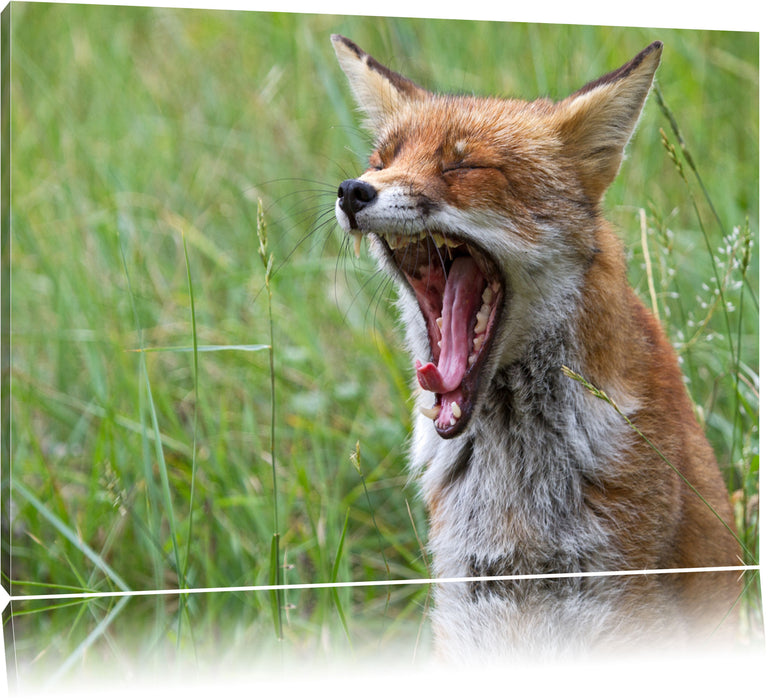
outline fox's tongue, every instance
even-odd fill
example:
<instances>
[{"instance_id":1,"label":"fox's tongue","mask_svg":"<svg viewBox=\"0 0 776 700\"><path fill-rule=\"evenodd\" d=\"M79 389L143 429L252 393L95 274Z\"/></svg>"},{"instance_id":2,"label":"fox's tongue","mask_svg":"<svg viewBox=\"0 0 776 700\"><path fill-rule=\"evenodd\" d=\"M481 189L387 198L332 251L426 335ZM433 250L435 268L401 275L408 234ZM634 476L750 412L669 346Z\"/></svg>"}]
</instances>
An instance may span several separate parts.
<instances>
[{"instance_id":1,"label":"fox's tongue","mask_svg":"<svg viewBox=\"0 0 776 700\"><path fill-rule=\"evenodd\" d=\"M438 364L416 362L417 377L421 387L438 394L445 394L459 387L468 366L468 357L470 353L469 335L473 326L472 320L481 303L481 296L486 285L486 281L471 257L461 257L455 259L448 273L443 300L442 311L441 344Z\"/></svg>"}]
</instances>

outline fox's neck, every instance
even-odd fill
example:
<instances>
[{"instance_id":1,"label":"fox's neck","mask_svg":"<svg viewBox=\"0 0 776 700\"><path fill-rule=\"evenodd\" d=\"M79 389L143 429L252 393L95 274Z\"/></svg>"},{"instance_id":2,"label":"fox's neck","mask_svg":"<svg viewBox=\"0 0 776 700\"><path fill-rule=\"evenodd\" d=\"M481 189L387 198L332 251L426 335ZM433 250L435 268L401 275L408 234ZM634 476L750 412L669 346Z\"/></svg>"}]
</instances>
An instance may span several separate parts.
<instances>
[{"instance_id":1,"label":"fox's neck","mask_svg":"<svg viewBox=\"0 0 776 700\"><path fill-rule=\"evenodd\" d=\"M617 301L617 290L627 288L624 283L606 288L601 282L617 273L618 264L604 260L590 267L580 290L557 299L544 298L550 312L521 322L518 349L506 348L500 356L515 355L495 371L483 393L470 429L458 439L443 442L418 423L414 456L425 463L423 490L431 512L432 542L438 575L468 576L485 566L492 575L565 569L574 570L614 566L616 561L599 561L602 552L616 559L617 553L605 546L608 537L584 506L585 485L606 476L604 472L626 440L627 427L613 409L563 373L564 365L590 378L598 372L590 345L605 347L624 342L620 336L629 332L622 324L627 314L617 308L630 297ZM587 294L611 296L606 305L586 303ZM590 307L611 317L590 319ZM593 320L597 324L594 341L588 337Z\"/></svg>"}]
</instances>

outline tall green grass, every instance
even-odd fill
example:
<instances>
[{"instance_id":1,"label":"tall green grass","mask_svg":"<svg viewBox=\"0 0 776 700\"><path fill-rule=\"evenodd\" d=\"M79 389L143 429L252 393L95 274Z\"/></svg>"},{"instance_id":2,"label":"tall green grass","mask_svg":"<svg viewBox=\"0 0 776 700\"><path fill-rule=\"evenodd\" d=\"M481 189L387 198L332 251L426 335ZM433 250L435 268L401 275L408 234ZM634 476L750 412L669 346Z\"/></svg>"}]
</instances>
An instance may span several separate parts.
<instances>
[{"instance_id":1,"label":"tall green grass","mask_svg":"<svg viewBox=\"0 0 776 700\"><path fill-rule=\"evenodd\" d=\"M157 589L427 577L424 512L404 469L412 376L387 286L366 256L356 261L332 217L339 180L360 174L369 146L328 42L331 32L345 33L395 69L439 90L560 97L621 64L657 37L666 44L658 85L685 144L652 97L620 175L606 198L607 213L626 241L633 284L662 319L681 354L687 383L737 503L738 528L749 549L757 552L758 446L758 36L735 33L30 4L13 4L11 10L12 250L11 500L3 513L3 543L12 557L5 584L16 595L78 590ZM305 654L337 649L357 655L401 639L427 639L425 586L288 592L284 599L235 594L137 599L116 612L117 602L14 604L14 649L22 678L44 666L71 675L75 657L100 658L120 667L134 656L163 671L169 660L217 654L275 654L278 646ZM256 205L262 200L267 235L262 254L256 240Z\"/></svg>"}]
</instances>

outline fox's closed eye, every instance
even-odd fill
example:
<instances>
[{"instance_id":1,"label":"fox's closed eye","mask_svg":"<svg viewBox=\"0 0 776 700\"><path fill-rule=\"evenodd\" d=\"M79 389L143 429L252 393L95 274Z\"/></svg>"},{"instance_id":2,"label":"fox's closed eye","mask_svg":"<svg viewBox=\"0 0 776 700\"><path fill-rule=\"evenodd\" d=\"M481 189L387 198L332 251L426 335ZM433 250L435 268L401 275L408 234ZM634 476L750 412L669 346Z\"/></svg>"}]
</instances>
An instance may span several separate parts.
<instances>
[{"instance_id":1,"label":"fox's closed eye","mask_svg":"<svg viewBox=\"0 0 776 700\"><path fill-rule=\"evenodd\" d=\"M454 163L452 164L444 165L442 168L442 172L443 174L455 172L464 172L472 170L485 168L486 166L473 163Z\"/></svg>"}]
</instances>

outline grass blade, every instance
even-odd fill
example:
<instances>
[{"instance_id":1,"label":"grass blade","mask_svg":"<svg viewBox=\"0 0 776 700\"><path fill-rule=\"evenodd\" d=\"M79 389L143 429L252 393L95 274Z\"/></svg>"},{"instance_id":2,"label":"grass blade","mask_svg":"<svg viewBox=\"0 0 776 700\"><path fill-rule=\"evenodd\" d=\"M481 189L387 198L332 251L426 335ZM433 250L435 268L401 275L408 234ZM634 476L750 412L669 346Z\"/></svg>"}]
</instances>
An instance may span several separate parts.
<instances>
[{"instance_id":1,"label":"grass blade","mask_svg":"<svg viewBox=\"0 0 776 700\"><path fill-rule=\"evenodd\" d=\"M199 374L195 304L194 297L190 263L185 235L182 234L183 251L185 259L190 309L192 336L194 376L194 389L193 426L191 468L191 478L189 500L188 529L183 558L182 577L185 583L188 579L189 557L191 549L192 536L194 525L195 488L197 467L198 427L199 391ZM180 646L182 635L182 625L184 617L188 615L185 594L182 594L179 603L177 642Z\"/></svg>"},{"instance_id":2,"label":"grass blade","mask_svg":"<svg viewBox=\"0 0 776 700\"><path fill-rule=\"evenodd\" d=\"M282 612L283 604L282 591L274 589L269 592L273 615L276 636L279 641L283 641L283 627ZM270 555L270 580L275 585L280 585L279 544L279 533L274 533L271 540Z\"/></svg>"},{"instance_id":3,"label":"grass blade","mask_svg":"<svg viewBox=\"0 0 776 700\"><path fill-rule=\"evenodd\" d=\"M193 346L189 347L185 346L170 346L154 347L132 348L128 352L144 353L167 352L192 352L196 353L209 352L234 351L242 351L251 352L269 350L271 346L260 344L234 345L210 345L198 346L195 341Z\"/></svg>"},{"instance_id":4,"label":"grass blade","mask_svg":"<svg viewBox=\"0 0 776 700\"><path fill-rule=\"evenodd\" d=\"M54 673L47 680L47 687L55 687L62 677L67 673L70 668L83 659L85 653L93 643L103 635L116 617L123 609L131 598L126 597L119 600L116 604L110 611L78 646L73 651ZM90 605L87 601L86 605Z\"/></svg>"},{"instance_id":5,"label":"grass blade","mask_svg":"<svg viewBox=\"0 0 776 700\"><path fill-rule=\"evenodd\" d=\"M149 407L152 424L152 434L162 489L163 505L168 517L177 578L179 587L183 588L183 579L175 525L175 517L162 439L155 407L151 386L144 354L140 353L141 382L144 386ZM142 335L142 331L135 303L135 299L123 246L119 235L119 246L130 298L141 347L144 345Z\"/></svg>"},{"instance_id":6,"label":"grass blade","mask_svg":"<svg viewBox=\"0 0 776 700\"><path fill-rule=\"evenodd\" d=\"M332 568L331 578L331 582L336 582L337 576L343 553L345 540L348 524L350 509L346 510L345 518L334 561ZM348 642L352 647L352 641L350 635L346 617L336 588L331 589L334 602Z\"/></svg>"},{"instance_id":7,"label":"grass blade","mask_svg":"<svg viewBox=\"0 0 776 700\"><path fill-rule=\"evenodd\" d=\"M265 270L265 282L267 297L267 307L270 343L268 348L269 356L270 388L270 413L271 417L270 434L270 448L273 492L273 523L274 527L271 550L272 554L271 573L270 580L276 585L281 585L281 574L279 536L279 500L277 480L276 450L275 445L276 413L276 394L274 360L274 332L272 310L272 295L271 280L273 268L273 256L267 249L267 234L262 202L258 199L257 212L257 233L259 241L259 251ZM272 595L275 613L276 629L279 641L283 639L282 612L284 605L283 591L278 591Z\"/></svg>"},{"instance_id":8,"label":"grass blade","mask_svg":"<svg viewBox=\"0 0 776 700\"><path fill-rule=\"evenodd\" d=\"M62 535L75 546L121 590L126 591L131 590L121 576L77 535L73 530L64 523L53 513L20 482L15 482L13 487L15 492L23 497Z\"/></svg>"}]
</instances>

